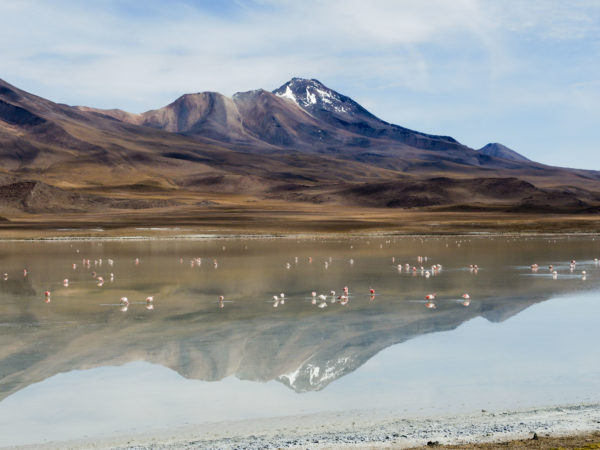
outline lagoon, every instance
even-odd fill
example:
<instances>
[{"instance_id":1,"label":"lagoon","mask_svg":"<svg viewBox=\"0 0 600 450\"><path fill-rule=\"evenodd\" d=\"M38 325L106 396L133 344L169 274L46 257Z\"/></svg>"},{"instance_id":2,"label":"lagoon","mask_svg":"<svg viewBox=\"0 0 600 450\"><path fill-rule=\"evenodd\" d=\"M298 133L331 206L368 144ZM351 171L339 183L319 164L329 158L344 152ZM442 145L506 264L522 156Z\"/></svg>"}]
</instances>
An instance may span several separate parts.
<instances>
[{"instance_id":1,"label":"lagoon","mask_svg":"<svg viewBox=\"0 0 600 450\"><path fill-rule=\"evenodd\" d=\"M279 238L167 239L163 240L17 241L0 243L0 272L8 274L0 283L0 444L7 446L122 434L204 423L366 410L386 411L398 418L600 402L600 359L595 348L600 336L596 323L600 308L600 242L593 236L553 236L531 237L499 236L370 236L351 238ZM435 294L434 308L428 308L427 294ZM348 285L349 301L337 298ZM313 303L312 290L327 297ZM119 298L128 297L129 305L122 305ZM272 300L284 292L284 302Z\"/></svg>"}]
</instances>

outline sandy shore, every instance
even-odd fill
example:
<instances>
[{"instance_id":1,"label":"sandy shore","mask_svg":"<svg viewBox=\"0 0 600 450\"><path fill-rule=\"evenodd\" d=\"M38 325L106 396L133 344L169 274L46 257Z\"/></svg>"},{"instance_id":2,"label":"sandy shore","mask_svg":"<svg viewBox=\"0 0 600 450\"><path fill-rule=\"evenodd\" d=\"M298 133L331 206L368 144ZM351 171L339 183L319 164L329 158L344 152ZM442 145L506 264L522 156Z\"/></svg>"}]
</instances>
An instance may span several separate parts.
<instances>
[{"instance_id":1,"label":"sandy shore","mask_svg":"<svg viewBox=\"0 0 600 450\"><path fill-rule=\"evenodd\" d=\"M435 417L421 417L399 418L389 412L377 411L363 411L319 414L302 416L205 424L165 431L126 436L91 438L76 441L17 447L21 449L77 449L81 448L96 449L255 449L288 448L334 449L343 448L408 448L453 445L457 448L479 448L476 444L493 443L480 448L495 448L502 442L502 449L507 447L506 441L513 441L509 448L549 448L553 446L564 446L573 447L600 443L600 404L585 405L556 407L518 411L493 412L483 411L475 414Z\"/></svg>"}]
</instances>

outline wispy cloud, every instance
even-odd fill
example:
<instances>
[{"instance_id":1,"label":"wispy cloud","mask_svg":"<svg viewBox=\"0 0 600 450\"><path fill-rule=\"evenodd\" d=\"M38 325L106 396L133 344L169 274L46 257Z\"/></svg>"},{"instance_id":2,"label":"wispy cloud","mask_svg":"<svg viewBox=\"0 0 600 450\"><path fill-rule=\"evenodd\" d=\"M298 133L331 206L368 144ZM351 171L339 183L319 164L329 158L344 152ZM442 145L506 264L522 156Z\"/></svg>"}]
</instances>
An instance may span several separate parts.
<instances>
[{"instance_id":1,"label":"wispy cloud","mask_svg":"<svg viewBox=\"0 0 600 450\"><path fill-rule=\"evenodd\" d=\"M482 133L510 135L524 125L508 120L524 108L534 114L562 105L572 113L598 117L598 108L590 99L597 98L597 85L583 83L597 75L600 62L600 2L589 0L506 0L498 3L490 0L389 0L359 1L225 0L218 2L198 0L159 1L105 0L95 2L22 0L0 3L0 41L0 77L23 88L60 102L105 107L119 107L136 112L162 106L184 93L211 90L230 95L236 91L259 88L274 89L293 76L314 77L368 105L384 119L431 132L438 130L477 141ZM522 139L516 144L535 147L535 140ZM449 120L453 108L464 121ZM483 123L481 117L493 117L494 121ZM477 122L478 130L469 129L468 124Z\"/></svg>"},{"instance_id":2,"label":"wispy cloud","mask_svg":"<svg viewBox=\"0 0 600 450\"><path fill-rule=\"evenodd\" d=\"M422 89L427 78L427 65L417 45L457 33L467 35L475 33L472 16L480 13L475 1L449 2L444 1L420 2L374 1L368 4L354 0L341 3L320 1L306 2L279 2L263 0L249 5L229 6L238 13L230 15L217 15L203 7L202 2L149 2L144 15L118 14L114 2L86 3L85 10L75 2L63 1L56 3L26 1L16 6L4 6L2 14L13 18L1 32L3 41L9 43L2 57L2 73L63 83L78 93L101 89L117 95L137 97L145 92L152 98L162 91L217 90L230 93L237 89L249 89L259 86L274 87L294 74L306 74L333 79L338 76L379 76L383 84L388 82ZM153 86L154 93L145 90Z\"/></svg>"}]
</instances>

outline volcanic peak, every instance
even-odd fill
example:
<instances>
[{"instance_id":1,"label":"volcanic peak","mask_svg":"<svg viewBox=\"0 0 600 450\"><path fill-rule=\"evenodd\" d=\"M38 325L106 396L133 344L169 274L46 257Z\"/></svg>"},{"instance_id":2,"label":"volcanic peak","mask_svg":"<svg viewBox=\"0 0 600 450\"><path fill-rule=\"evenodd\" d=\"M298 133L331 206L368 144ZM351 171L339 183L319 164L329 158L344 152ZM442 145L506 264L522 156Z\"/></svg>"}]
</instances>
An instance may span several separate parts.
<instances>
[{"instance_id":1,"label":"volcanic peak","mask_svg":"<svg viewBox=\"0 0 600 450\"><path fill-rule=\"evenodd\" d=\"M306 79L294 77L289 81L273 92L277 96L291 100L304 109L318 108L324 110L340 113L350 113L353 105L348 103L353 102L348 98L328 88L316 79Z\"/></svg>"}]
</instances>

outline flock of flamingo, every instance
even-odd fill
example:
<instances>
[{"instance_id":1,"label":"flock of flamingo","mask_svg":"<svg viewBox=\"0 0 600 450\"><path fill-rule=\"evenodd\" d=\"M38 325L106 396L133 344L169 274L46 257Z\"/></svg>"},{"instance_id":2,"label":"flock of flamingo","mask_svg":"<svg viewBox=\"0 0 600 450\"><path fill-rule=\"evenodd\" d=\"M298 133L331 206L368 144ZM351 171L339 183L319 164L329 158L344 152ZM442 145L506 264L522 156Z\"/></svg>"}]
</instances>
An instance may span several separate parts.
<instances>
[{"instance_id":1,"label":"flock of flamingo","mask_svg":"<svg viewBox=\"0 0 600 450\"><path fill-rule=\"evenodd\" d=\"M334 290L330 291L329 296L312 291L309 299L311 304L323 309L327 307L329 303L337 303L343 306L347 305L350 299L349 286L344 286L339 296ZM423 266L429 259L425 256L417 256L419 266L408 264L396 264L398 272L410 273L414 276L420 275L426 278L437 275L443 270L442 264L433 264L427 269ZM103 259L93 260L83 258L81 262L83 268L91 270L91 275L98 287L102 287L105 282L104 277L97 274L92 268L102 267L104 263ZM424 306L428 309L436 309L436 293L430 293L424 296ZM286 298L284 293L272 296L272 306L276 308L285 304ZM127 297L123 296L119 300L118 306L122 312L127 312L131 303ZM154 296L146 296L145 302L132 302L144 305L147 310L154 310ZM471 303L471 296L467 293L463 293L460 301L463 306L468 307ZM558 272L553 265L549 265L548 270L554 280L558 279ZM189 261L191 267L199 266L203 263L201 258L194 258ZM572 259L569 263L569 271L573 274L578 263ZM221 294L218 299L219 308L225 308L225 296ZM51 292L47 289L44 293L45 303L51 303ZM476 274L480 268L475 264L471 264L468 268L471 273ZM370 288L368 293L370 301L375 300L375 289ZM532 272L537 273L540 269L539 264L531 264ZM216 270L219 266L219 262L215 258L211 263ZM115 276L111 271L108 275L108 280L113 283ZM114 265L114 261L110 258L105 261L110 268ZM69 287L69 279L65 278L62 283L63 287ZM586 280L587 272L582 269L581 274L582 280ZM332 262L331 257L324 264L326 270ZM288 262L284 265L287 270L292 269L292 264ZM28 277L28 271L26 267L23 271L23 277ZM139 265L141 260L135 257L134 264ZM8 281L8 273L3 273L3 279ZM78 268L77 262L71 266L74 271ZM596 266L600 265L597 257L594 261ZM354 259L350 259L349 264L354 265ZM308 257L308 262L312 264L312 257ZM179 261L182 265L185 261L180 257ZM392 263L395 265L395 257L392 257ZM298 264L298 256L293 259Z\"/></svg>"},{"instance_id":2,"label":"flock of flamingo","mask_svg":"<svg viewBox=\"0 0 600 450\"><path fill-rule=\"evenodd\" d=\"M442 269L442 264L434 264L427 270L421 265L419 270L416 266L397 264L398 272L406 271L415 274L419 273L426 278L440 273ZM348 286L344 286L340 295L336 297L336 292L331 290L329 299L331 303L338 303L343 306L348 304L350 295ZM328 296L312 291L311 296L311 303L322 309L328 307ZM430 309L438 308L434 302L437 293L430 293L425 296L425 307ZM285 304L285 294L273 295L272 306L277 307ZM123 296L119 300L120 311L127 312L131 303L127 297ZM135 302L144 304L147 310L154 310L154 296L147 296L144 302ZM104 277L98 275L95 270L90 273L99 288L105 284ZM465 292L462 296L462 306L469 307L471 296ZM203 263L201 258L192 258L189 263L191 267L199 266ZM82 266L89 269L93 266L90 259L82 258ZM221 294L218 299L219 308L225 308L225 297ZM46 304L51 302L51 291L45 290L44 295ZM93 262L94 267L102 267L104 262L102 258ZM369 288L370 301L375 300L375 289ZM422 263L427 261L428 257L417 256L417 262ZM470 265L470 271L476 273L478 269L477 265ZM69 279L65 278L62 283L63 287L69 287ZM111 268L114 264L114 260L108 258L107 263ZM110 272L109 277L110 282L114 282L114 273ZM212 265L216 270L219 265L215 258ZM135 257L134 264L139 265L141 260ZM325 262L325 269L329 266L332 258ZM71 267L74 271L79 267L74 262ZM24 277L28 276L28 271L24 268L23 273ZM291 263L287 262L285 268L291 269ZM8 274L4 272L4 280L8 280ZM312 264L312 257L308 257L308 262ZM180 257L179 261L182 265L185 261ZM354 265L354 260L350 258L349 263ZM295 257L295 262L298 263L298 257ZM395 257L392 257L392 262L395 263Z\"/></svg>"}]
</instances>

